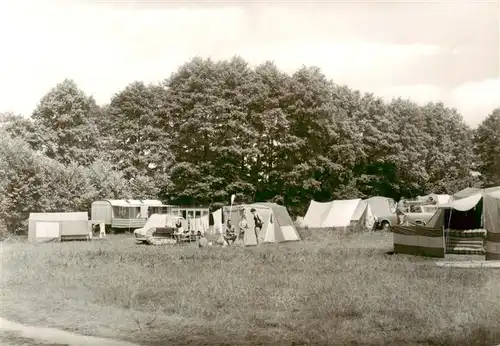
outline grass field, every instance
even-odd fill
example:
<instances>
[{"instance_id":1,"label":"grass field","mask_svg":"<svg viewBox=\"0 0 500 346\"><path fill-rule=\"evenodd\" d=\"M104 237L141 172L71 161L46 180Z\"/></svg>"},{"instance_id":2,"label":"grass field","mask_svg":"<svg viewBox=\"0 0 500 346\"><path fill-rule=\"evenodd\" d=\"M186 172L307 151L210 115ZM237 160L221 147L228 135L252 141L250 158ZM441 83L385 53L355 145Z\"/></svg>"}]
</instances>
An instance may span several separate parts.
<instances>
[{"instance_id":1,"label":"grass field","mask_svg":"<svg viewBox=\"0 0 500 346\"><path fill-rule=\"evenodd\" d=\"M433 260L416 257L385 254L392 248L392 236L381 234L344 235L321 232L307 232L302 242L246 248L239 247L198 249L195 245L157 247L136 245L130 236L110 236L108 241L35 245L13 244L3 260L2 307L3 317L28 324L50 326L85 334L131 341L145 345L190 344L221 345L294 344L367 345L494 345L500 343L500 272L493 270L438 268L429 265Z\"/></svg>"}]
</instances>

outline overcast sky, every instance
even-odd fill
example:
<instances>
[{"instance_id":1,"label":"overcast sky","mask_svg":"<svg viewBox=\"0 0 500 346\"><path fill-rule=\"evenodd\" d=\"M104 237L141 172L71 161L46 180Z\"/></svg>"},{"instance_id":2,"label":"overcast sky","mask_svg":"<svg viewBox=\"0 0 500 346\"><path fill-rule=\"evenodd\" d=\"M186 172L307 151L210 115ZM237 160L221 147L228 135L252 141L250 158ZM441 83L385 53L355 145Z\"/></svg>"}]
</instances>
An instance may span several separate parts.
<instances>
[{"instance_id":1,"label":"overcast sky","mask_svg":"<svg viewBox=\"0 0 500 346\"><path fill-rule=\"evenodd\" d=\"M271 1L265 2L224 2L150 1L142 4L138 1L46 1L0 0L0 112L7 111L30 115L41 97L64 78L73 78L85 92L93 95L100 104L108 103L112 95L134 80L157 82L167 77L183 63L195 56L223 59L238 54L254 65L272 59L283 70L291 73L303 64L319 66L326 75L338 83L386 97L404 96L420 103L439 100L458 109L470 125L475 126L500 103L500 1L409 2L318 2Z\"/></svg>"}]
</instances>

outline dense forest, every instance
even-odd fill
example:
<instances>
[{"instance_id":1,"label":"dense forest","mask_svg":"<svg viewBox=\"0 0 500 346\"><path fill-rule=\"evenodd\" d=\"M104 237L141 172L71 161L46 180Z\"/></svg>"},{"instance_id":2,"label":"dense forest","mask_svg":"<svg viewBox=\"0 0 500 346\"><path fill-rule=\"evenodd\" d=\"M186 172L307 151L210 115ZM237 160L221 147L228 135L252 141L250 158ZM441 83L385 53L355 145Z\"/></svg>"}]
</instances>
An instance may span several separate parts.
<instances>
[{"instance_id":1,"label":"dense forest","mask_svg":"<svg viewBox=\"0 0 500 346\"><path fill-rule=\"evenodd\" d=\"M467 186L500 184L500 108L492 111L477 129L471 129L456 110L439 103L422 105L400 98L387 102L373 94L363 94L328 79L316 67L302 67L292 75L285 74L270 61L252 69L240 56L227 61L196 58L186 63L157 86L134 82L115 94L108 105L100 106L71 80L64 80L44 95L30 117L2 113L0 121L0 228L4 231L17 232L26 231L26 220L30 211L57 211L88 210L93 200L108 198L159 198L168 203L187 205L213 205L227 202L231 194L237 194L237 202L272 201L286 205L293 215L303 215L311 199L320 201L380 195L397 199L430 193L452 193Z\"/></svg>"}]
</instances>

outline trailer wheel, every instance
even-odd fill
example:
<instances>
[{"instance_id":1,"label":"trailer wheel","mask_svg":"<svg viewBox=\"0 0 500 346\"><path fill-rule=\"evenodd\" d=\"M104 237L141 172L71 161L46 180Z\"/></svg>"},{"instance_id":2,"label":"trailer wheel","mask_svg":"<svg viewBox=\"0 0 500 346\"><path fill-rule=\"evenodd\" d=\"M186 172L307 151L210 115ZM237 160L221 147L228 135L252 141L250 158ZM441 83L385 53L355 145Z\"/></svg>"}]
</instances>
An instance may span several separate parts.
<instances>
[{"instance_id":1,"label":"trailer wheel","mask_svg":"<svg viewBox=\"0 0 500 346\"><path fill-rule=\"evenodd\" d=\"M382 231L387 232L390 230L390 223L388 221L384 221L381 223L381 227Z\"/></svg>"}]
</instances>

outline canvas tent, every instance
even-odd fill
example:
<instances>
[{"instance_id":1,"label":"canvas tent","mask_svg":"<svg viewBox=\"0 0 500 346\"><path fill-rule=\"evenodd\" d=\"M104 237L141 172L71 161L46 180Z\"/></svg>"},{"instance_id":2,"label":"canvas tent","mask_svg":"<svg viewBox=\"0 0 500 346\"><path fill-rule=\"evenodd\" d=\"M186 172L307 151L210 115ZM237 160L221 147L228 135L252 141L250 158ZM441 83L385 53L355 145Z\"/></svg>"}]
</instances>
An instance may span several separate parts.
<instances>
[{"instance_id":1,"label":"canvas tent","mask_svg":"<svg viewBox=\"0 0 500 346\"><path fill-rule=\"evenodd\" d=\"M372 212L369 204L365 201L360 201L357 207L352 216L350 224L351 230L356 232L363 231L371 231L375 224L375 218Z\"/></svg>"},{"instance_id":2,"label":"canvas tent","mask_svg":"<svg viewBox=\"0 0 500 346\"><path fill-rule=\"evenodd\" d=\"M253 216L250 211L253 207L263 222L263 226L259 235L258 233L259 242L268 243L277 243L289 241L297 241L301 239L289 214L285 207L274 203L255 203L246 205L236 205L232 207L223 207L223 213L227 216L223 218L226 220L230 217L232 225L235 227L237 233L240 233L239 224L243 214L246 217L248 228L244 235L243 244L247 246L258 244L255 237Z\"/></svg>"},{"instance_id":3,"label":"canvas tent","mask_svg":"<svg viewBox=\"0 0 500 346\"><path fill-rule=\"evenodd\" d=\"M394 213L396 202L391 198L379 196L375 196L364 200L370 207L373 215L377 218L382 218L390 216Z\"/></svg>"},{"instance_id":4,"label":"canvas tent","mask_svg":"<svg viewBox=\"0 0 500 346\"><path fill-rule=\"evenodd\" d=\"M348 227L353 219L354 214L362 199L353 199L351 200L336 200L329 202L317 202L312 200L303 221L304 226L310 228L335 228Z\"/></svg>"},{"instance_id":5,"label":"canvas tent","mask_svg":"<svg viewBox=\"0 0 500 346\"><path fill-rule=\"evenodd\" d=\"M426 225L431 228L441 228L446 231L445 236L448 248L450 247L447 243L459 241L452 238L480 238L482 233L486 232L485 251L487 260L500 260L500 187L495 187L491 188L483 189L468 188L458 192L450 203L439 207L437 211ZM469 254L467 250L467 246L474 245L474 240L468 239L464 242L463 250L459 252Z\"/></svg>"},{"instance_id":6,"label":"canvas tent","mask_svg":"<svg viewBox=\"0 0 500 346\"><path fill-rule=\"evenodd\" d=\"M59 213L30 213L28 225L28 240L32 243L41 243L65 240L82 239L89 239L91 236L91 231L89 228L89 220L87 212L63 212Z\"/></svg>"}]
</instances>

